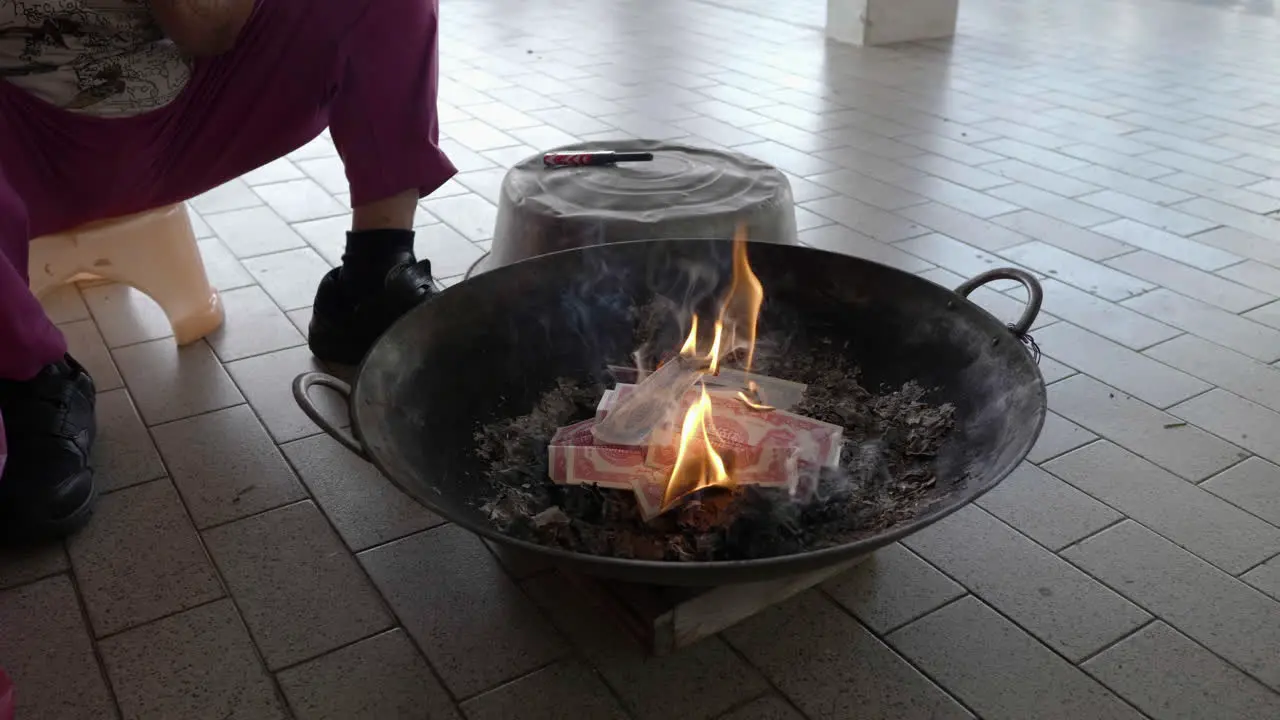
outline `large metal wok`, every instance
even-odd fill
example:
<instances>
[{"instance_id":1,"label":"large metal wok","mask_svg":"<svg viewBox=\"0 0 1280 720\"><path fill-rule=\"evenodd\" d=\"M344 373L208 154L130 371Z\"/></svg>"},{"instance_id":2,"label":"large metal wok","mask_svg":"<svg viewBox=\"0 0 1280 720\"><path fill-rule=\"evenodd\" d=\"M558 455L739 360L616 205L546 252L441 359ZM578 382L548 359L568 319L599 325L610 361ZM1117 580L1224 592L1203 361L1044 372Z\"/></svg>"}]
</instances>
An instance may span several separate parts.
<instances>
[{"instance_id":1,"label":"large metal wok","mask_svg":"<svg viewBox=\"0 0 1280 720\"><path fill-rule=\"evenodd\" d=\"M394 484L434 512L501 545L514 546L585 573L650 584L709 586L761 580L813 570L862 555L933 523L993 488L1022 461L1039 435L1047 411L1043 378L1023 340L1039 309L1042 291L1034 278L1021 270L993 270L952 291L905 272L862 259L796 246L752 242L749 260L767 291L761 325L801 339L788 352L803 352L803 337L819 334L847 340L852 361L863 370L864 384L896 386L913 379L937 390L936 399L956 404L957 427L938 456L938 486L949 492L916 518L854 542L805 553L755 560L716 562L661 562L578 554L517 540L497 532L478 508L493 492L474 450L476 428L498 418L523 414L559 377L601 378L605 364L627 359L635 344L630 309L696 262L728 270L730 243L712 240L656 240L598 245L531 258L466 280L401 318L383 335L361 365L353 387L325 374L309 373L295 379L294 394L303 410L322 428L355 453L375 464ZM965 298L974 288L996 279L1013 279L1027 287L1029 302L1022 318L1008 326ZM351 431L340 430L322 416L306 393L314 385L331 387L349 398Z\"/></svg>"}]
</instances>

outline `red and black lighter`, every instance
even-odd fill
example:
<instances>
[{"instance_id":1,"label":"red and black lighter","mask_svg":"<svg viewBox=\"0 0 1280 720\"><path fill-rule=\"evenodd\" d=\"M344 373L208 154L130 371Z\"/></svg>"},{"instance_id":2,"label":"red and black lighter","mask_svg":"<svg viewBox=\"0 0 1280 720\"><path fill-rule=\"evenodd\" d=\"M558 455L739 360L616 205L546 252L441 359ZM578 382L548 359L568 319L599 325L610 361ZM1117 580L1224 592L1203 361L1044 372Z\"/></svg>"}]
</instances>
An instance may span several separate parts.
<instances>
[{"instance_id":1,"label":"red and black lighter","mask_svg":"<svg viewBox=\"0 0 1280 720\"><path fill-rule=\"evenodd\" d=\"M543 158L544 166L551 168L556 167L583 166L600 166L611 165L622 162L644 162L653 160L653 153L643 152L592 151L586 152L560 153L546 153Z\"/></svg>"}]
</instances>

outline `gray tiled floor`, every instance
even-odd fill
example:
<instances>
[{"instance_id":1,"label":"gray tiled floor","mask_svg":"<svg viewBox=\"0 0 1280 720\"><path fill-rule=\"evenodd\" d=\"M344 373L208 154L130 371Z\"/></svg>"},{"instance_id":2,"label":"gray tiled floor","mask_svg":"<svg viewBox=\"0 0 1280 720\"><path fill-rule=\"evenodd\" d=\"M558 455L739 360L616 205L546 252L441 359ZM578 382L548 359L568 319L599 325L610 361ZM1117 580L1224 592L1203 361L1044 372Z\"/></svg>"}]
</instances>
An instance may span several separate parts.
<instances>
[{"instance_id":1,"label":"gray tiled floor","mask_svg":"<svg viewBox=\"0 0 1280 720\"><path fill-rule=\"evenodd\" d=\"M419 247L452 282L487 248L503 169L538 149L582 139L645 135L736 147L791 172L804 242L873 258L950 286L994 264L1020 264L1046 277L1046 311L1037 330L1053 414L1028 464L982 501L850 572L674 657L646 661L596 609L543 568L503 556L417 506L315 428L291 403L288 380L314 366L302 339L315 281L339 256L349 203L337 154L328 137L191 202L212 282L224 291L229 323L206 341L178 351L151 300L120 286L66 287L46 304L100 384L102 506L91 527L62 547L0 556L0 662L16 679L23 720L89 718L638 718L1064 718L1280 718L1280 369L1280 188L1280 28L1272 2L1216 0L963 0L956 40L868 50L823 43L824 0L442 0L442 129L461 176L421 204ZM987 289L973 298L1002 317L1019 311L1018 292Z\"/></svg>"}]
</instances>

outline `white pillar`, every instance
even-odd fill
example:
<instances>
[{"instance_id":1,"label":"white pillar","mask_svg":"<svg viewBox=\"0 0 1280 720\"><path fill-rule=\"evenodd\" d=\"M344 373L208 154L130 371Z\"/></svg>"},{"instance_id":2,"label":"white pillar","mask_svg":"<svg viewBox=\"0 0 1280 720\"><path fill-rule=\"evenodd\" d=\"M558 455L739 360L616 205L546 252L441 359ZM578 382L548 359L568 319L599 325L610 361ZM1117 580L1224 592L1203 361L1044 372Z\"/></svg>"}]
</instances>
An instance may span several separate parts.
<instances>
[{"instance_id":1,"label":"white pillar","mask_svg":"<svg viewBox=\"0 0 1280 720\"><path fill-rule=\"evenodd\" d=\"M826 35L832 39L850 44L869 46L950 37L955 33L959 0L827 0Z\"/></svg>"}]
</instances>

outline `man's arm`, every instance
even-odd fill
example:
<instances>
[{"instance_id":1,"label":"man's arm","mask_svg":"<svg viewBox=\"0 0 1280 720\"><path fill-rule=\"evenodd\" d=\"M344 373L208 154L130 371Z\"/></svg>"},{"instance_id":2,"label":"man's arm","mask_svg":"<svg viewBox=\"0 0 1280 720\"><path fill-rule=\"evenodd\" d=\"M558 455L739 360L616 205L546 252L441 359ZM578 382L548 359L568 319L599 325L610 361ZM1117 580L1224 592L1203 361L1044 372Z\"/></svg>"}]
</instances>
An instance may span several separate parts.
<instances>
[{"instance_id":1,"label":"man's arm","mask_svg":"<svg viewBox=\"0 0 1280 720\"><path fill-rule=\"evenodd\" d=\"M237 37L252 13L255 0L150 0L152 14L167 36L186 54L197 57L215 56L229 51L234 45Z\"/></svg>"}]
</instances>

